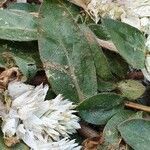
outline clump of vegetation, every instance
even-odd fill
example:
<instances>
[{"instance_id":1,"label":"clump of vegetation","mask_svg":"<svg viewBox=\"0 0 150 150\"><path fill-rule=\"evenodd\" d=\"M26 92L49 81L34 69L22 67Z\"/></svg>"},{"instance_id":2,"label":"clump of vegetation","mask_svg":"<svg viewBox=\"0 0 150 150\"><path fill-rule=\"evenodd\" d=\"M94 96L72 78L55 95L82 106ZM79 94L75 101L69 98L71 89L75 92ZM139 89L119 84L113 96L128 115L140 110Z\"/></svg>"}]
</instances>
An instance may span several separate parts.
<instances>
[{"instance_id":1,"label":"clump of vegetation","mask_svg":"<svg viewBox=\"0 0 150 150\"><path fill-rule=\"evenodd\" d=\"M82 0L45 0L42 2L30 3L3 3L0 13L0 51L1 55L0 60L0 114L2 118L2 130L0 142L1 149L7 149L9 145L14 150L31 148L35 150L47 150L51 149L74 150L81 149L82 144L82 149L89 150L122 149L149 150L150 144L150 124L149 115L150 109L149 104L149 81L150 77L149 72L149 39L150 39L148 22L144 27L137 28L133 23L135 18L142 22L144 17L146 21L150 16L139 17L137 12L132 17L127 15L138 7L140 3L133 3L135 7L126 12L120 3L112 2L105 4L94 0L86 2ZM150 6L146 1L146 8ZM129 7L126 2L123 6ZM132 23L128 21L133 17ZM65 100L58 94L62 94ZM127 17L125 21L123 14ZM52 100L45 100L45 97ZM74 132L79 129L77 133Z\"/></svg>"}]
</instances>

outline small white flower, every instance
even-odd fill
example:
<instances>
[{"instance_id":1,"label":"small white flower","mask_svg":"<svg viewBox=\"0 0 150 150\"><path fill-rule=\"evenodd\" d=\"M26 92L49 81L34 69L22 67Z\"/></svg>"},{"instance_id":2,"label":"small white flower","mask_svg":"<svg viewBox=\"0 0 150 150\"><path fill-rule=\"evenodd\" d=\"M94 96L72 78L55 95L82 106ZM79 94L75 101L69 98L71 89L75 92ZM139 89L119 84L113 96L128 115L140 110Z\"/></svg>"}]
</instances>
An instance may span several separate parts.
<instances>
[{"instance_id":1,"label":"small white flower","mask_svg":"<svg viewBox=\"0 0 150 150\"><path fill-rule=\"evenodd\" d=\"M141 26L140 18L136 16L129 14L131 15L127 14L129 15L122 15L121 17L121 21L127 24L129 24L129 25L134 27L140 30Z\"/></svg>"},{"instance_id":2,"label":"small white flower","mask_svg":"<svg viewBox=\"0 0 150 150\"><path fill-rule=\"evenodd\" d=\"M141 30L144 31L145 31L145 33L150 35L150 17L144 17L140 19L141 26Z\"/></svg>"},{"instance_id":3,"label":"small white flower","mask_svg":"<svg viewBox=\"0 0 150 150\"><path fill-rule=\"evenodd\" d=\"M35 136L35 132L34 134L33 132L29 130L25 130L23 126L23 124L19 126L18 129L17 133L18 137L21 137L25 143L31 147L31 149L38 150L80 150L81 148L77 143L76 144L74 140L71 140L71 142L68 138L64 138L58 141L54 142L48 140L48 137L45 137L40 135L36 135L37 136L36 138ZM38 137L40 137L38 136L42 136L39 139L37 138Z\"/></svg>"},{"instance_id":4,"label":"small white flower","mask_svg":"<svg viewBox=\"0 0 150 150\"><path fill-rule=\"evenodd\" d=\"M8 93L12 98L13 99L17 98L18 97L24 93L33 89L35 87L27 84L25 84L21 82L10 82L8 85L8 92L10 93Z\"/></svg>"},{"instance_id":5,"label":"small white flower","mask_svg":"<svg viewBox=\"0 0 150 150\"><path fill-rule=\"evenodd\" d=\"M74 110L75 106L71 102L67 100L63 100L62 95L58 95L55 99L49 100L45 100L46 95L48 90L48 85L43 86L42 84L34 88L33 86L27 85L21 82L11 82L8 86L8 92L12 100L11 108L7 114L2 117L3 121L2 130L5 136L10 137L16 135L20 139L21 139L30 147L34 150L48 150L50 146L50 148L58 150L70 150L81 148L76 146L78 145L73 142L68 140L70 134L75 133L80 127L79 122L78 124L79 118L73 113L77 112ZM63 147L62 144L66 144ZM61 138L68 138L64 139Z\"/></svg>"},{"instance_id":6,"label":"small white flower","mask_svg":"<svg viewBox=\"0 0 150 150\"><path fill-rule=\"evenodd\" d=\"M63 139L58 142L49 143L41 144L38 145L39 149L40 150L40 149L47 150L79 150L82 148L76 144L75 141L76 140L72 140L70 141L69 139L65 138Z\"/></svg>"},{"instance_id":7,"label":"small white flower","mask_svg":"<svg viewBox=\"0 0 150 150\"><path fill-rule=\"evenodd\" d=\"M19 120L20 119L12 118L9 118L5 119L5 121L3 123L4 126L2 126L2 130L4 134L4 136L6 136L11 137L15 135L17 128Z\"/></svg>"},{"instance_id":8,"label":"small white flower","mask_svg":"<svg viewBox=\"0 0 150 150\"><path fill-rule=\"evenodd\" d=\"M112 0L90 0L92 1L88 4L87 8L89 12L89 13L93 20L95 20L96 24L100 19L102 17L109 17L113 19L120 19L120 17L124 12L124 11L122 7L120 7L120 4L112 2Z\"/></svg>"}]
</instances>

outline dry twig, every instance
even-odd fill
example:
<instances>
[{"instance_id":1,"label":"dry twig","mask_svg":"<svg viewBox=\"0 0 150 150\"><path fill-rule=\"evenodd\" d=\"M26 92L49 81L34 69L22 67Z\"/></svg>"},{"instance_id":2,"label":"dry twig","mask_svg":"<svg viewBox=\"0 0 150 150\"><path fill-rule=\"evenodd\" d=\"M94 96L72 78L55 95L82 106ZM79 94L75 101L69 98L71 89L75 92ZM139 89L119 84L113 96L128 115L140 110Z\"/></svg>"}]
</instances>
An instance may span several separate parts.
<instances>
[{"instance_id":1,"label":"dry twig","mask_svg":"<svg viewBox=\"0 0 150 150\"><path fill-rule=\"evenodd\" d=\"M150 107L139 104L127 101L126 103L125 101L125 106L136 109L147 112L150 112Z\"/></svg>"}]
</instances>

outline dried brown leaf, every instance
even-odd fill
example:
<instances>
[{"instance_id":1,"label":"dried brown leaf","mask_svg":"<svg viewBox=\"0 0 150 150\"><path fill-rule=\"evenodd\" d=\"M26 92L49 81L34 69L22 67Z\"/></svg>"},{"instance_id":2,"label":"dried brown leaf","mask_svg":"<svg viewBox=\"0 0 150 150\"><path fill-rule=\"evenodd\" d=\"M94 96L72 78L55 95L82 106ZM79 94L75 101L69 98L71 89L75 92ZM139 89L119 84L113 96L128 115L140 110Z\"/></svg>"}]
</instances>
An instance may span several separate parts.
<instances>
[{"instance_id":1,"label":"dried brown leaf","mask_svg":"<svg viewBox=\"0 0 150 150\"><path fill-rule=\"evenodd\" d=\"M102 136L98 136L100 137L89 138L85 140L84 141L82 145L83 145L83 148L81 149L86 150L97 150L98 146L102 144L103 143L103 139Z\"/></svg>"},{"instance_id":2,"label":"dried brown leaf","mask_svg":"<svg viewBox=\"0 0 150 150\"><path fill-rule=\"evenodd\" d=\"M69 0L69 2L73 3L78 6L82 7L83 9L87 10L87 5L89 4L90 0Z\"/></svg>"},{"instance_id":3,"label":"dried brown leaf","mask_svg":"<svg viewBox=\"0 0 150 150\"><path fill-rule=\"evenodd\" d=\"M8 69L4 71L0 74L0 92L3 92L6 88L9 82L15 80L20 80L21 74L18 69L19 68L14 67L9 69Z\"/></svg>"},{"instance_id":4,"label":"dried brown leaf","mask_svg":"<svg viewBox=\"0 0 150 150\"><path fill-rule=\"evenodd\" d=\"M20 140L16 137L5 137L4 140L5 145L9 147L11 147L20 142Z\"/></svg>"},{"instance_id":5,"label":"dried brown leaf","mask_svg":"<svg viewBox=\"0 0 150 150\"><path fill-rule=\"evenodd\" d=\"M80 134L81 135L85 137L85 138L89 138L98 137L100 136L98 132L93 129L89 126L83 123L80 123L81 129L78 130L78 131Z\"/></svg>"}]
</instances>

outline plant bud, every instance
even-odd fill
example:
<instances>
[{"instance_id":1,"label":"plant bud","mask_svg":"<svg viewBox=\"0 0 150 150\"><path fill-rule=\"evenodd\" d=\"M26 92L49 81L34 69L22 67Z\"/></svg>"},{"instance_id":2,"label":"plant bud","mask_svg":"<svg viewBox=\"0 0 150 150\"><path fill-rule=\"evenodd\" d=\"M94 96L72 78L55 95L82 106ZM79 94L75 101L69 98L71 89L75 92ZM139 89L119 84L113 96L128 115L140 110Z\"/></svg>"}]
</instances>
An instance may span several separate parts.
<instances>
[{"instance_id":1,"label":"plant bud","mask_svg":"<svg viewBox=\"0 0 150 150\"><path fill-rule=\"evenodd\" d=\"M123 96L129 99L130 100L134 100L138 98L143 95L144 91L145 93L145 88L140 82L133 80L124 80L126 81L122 81L118 83L118 88Z\"/></svg>"}]
</instances>

